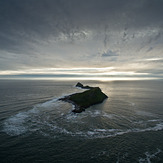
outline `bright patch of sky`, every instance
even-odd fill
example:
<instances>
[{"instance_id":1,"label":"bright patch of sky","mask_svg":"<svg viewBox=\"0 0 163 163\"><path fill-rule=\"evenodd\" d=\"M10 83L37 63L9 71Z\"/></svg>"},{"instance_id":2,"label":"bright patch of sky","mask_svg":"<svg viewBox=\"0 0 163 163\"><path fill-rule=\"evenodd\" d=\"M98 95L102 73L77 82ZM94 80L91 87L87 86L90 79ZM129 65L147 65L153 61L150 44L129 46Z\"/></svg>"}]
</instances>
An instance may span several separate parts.
<instances>
[{"instance_id":1,"label":"bright patch of sky","mask_svg":"<svg viewBox=\"0 0 163 163\"><path fill-rule=\"evenodd\" d=\"M104 78L109 80L114 78L118 79L123 77L126 78L163 79L163 12L162 8L163 4L163 0L144 0L140 1L134 0L133 1L127 0L77 0L45 0L14 0L2 0L0 3L0 55L0 78L18 78L25 77L56 78L75 78L80 77L87 78Z\"/></svg>"}]
</instances>

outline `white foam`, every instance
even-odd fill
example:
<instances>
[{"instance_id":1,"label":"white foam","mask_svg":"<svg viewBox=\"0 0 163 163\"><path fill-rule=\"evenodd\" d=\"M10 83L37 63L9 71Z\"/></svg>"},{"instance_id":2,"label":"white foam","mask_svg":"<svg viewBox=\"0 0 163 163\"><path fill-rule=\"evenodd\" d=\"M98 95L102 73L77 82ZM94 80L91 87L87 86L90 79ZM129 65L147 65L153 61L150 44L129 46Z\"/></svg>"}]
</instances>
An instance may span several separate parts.
<instances>
[{"instance_id":1,"label":"white foam","mask_svg":"<svg viewBox=\"0 0 163 163\"><path fill-rule=\"evenodd\" d=\"M93 135L97 134L95 133L97 132L89 131L88 130L87 134L92 136Z\"/></svg>"},{"instance_id":2,"label":"white foam","mask_svg":"<svg viewBox=\"0 0 163 163\"><path fill-rule=\"evenodd\" d=\"M25 133L28 129L28 127L24 125L25 120L28 116L28 115L23 113L19 113L16 115L11 117L4 122L3 131L9 135L14 136L15 136Z\"/></svg>"},{"instance_id":3,"label":"white foam","mask_svg":"<svg viewBox=\"0 0 163 163\"><path fill-rule=\"evenodd\" d=\"M141 128L120 129L112 128L103 128L101 127L97 128L88 124L89 129L85 130L83 130L84 124L81 123L85 123L85 118L104 117L111 119L114 117L117 117L117 115L111 114L109 114L101 110L89 110L80 114L75 114L70 111L66 114L64 114L61 110L62 105L65 102L59 101L55 98L53 99L48 101L41 104L38 104L34 106L32 110L21 112L5 120L3 124L3 131L9 135L16 136L22 134L23 134L29 131L32 132L40 131L40 133L44 133L45 136L49 135L49 130L53 132L53 136L57 133L65 134L73 136L79 136L89 138L100 138L111 137L119 135L121 135L133 132L137 132L156 131L163 130L163 122L159 119L150 119L152 120L133 122L134 123L141 124L145 123L147 124L152 122L153 127ZM76 125L80 124L82 129L81 130L79 129L75 131L72 127L71 131L68 126L72 126L72 123L76 123ZM57 119L62 118L63 121L63 125L58 122L54 119L56 118ZM52 112L54 114L51 114L51 110ZM55 118L55 114L57 114L56 116ZM65 122L66 125L64 125Z\"/></svg>"},{"instance_id":4,"label":"white foam","mask_svg":"<svg viewBox=\"0 0 163 163\"><path fill-rule=\"evenodd\" d=\"M135 106L135 103L131 103L132 106Z\"/></svg>"},{"instance_id":5,"label":"white foam","mask_svg":"<svg viewBox=\"0 0 163 163\"><path fill-rule=\"evenodd\" d=\"M147 163L145 162L150 163L151 163L151 159L155 157L161 152L163 152L159 149L157 149L157 151L155 153L151 154L149 152L145 152L145 156L147 157L143 158L139 158L139 163L145 163L143 162Z\"/></svg>"},{"instance_id":6,"label":"white foam","mask_svg":"<svg viewBox=\"0 0 163 163\"><path fill-rule=\"evenodd\" d=\"M148 120L148 122L157 122L162 120L159 119L151 119L153 120Z\"/></svg>"},{"instance_id":7,"label":"white foam","mask_svg":"<svg viewBox=\"0 0 163 163\"><path fill-rule=\"evenodd\" d=\"M3 130L6 133L10 135L15 136L25 133L28 131L33 132L40 130L41 132L42 128L46 128L46 131L44 131L44 135L48 135L49 130L53 131L55 133L53 134L58 133L65 134L73 136L80 136L90 138L98 138L113 137L119 135L127 134L128 133L152 131L158 131L163 130L163 123L162 121L158 119L154 119L146 121L146 123L155 122L157 123L152 127L142 128L123 129L109 128L110 129L104 128L97 128L93 129L90 125L91 130L85 130L87 131L79 130L75 131L71 131L65 126L64 128L60 123L60 125L56 122L54 118L52 120L48 118L51 115L42 115L42 114L44 110L43 108L42 111L38 105L32 109L28 111L19 113L9 118L4 121ZM71 112L65 116L62 112L60 115L65 117L63 118L64 123L74 123L78 123L82 124L82 118L84 118L88 116L93 114L93 116L98 115L106 115L106 113L97 110L91 113L89 112L85 112L82 114L74 114ZM143 123L143 121L140 122Z\"/></svg>"},{"instance_id":8,"label":"white foam","mask_svg":"<svg viewBox=\"0 0 163 163\"><path fill-rule=\"evenodd\" d=\"M102 112L100 110L96 110L94 111L90 111L89 114L92 118L93 117L101 116Z\"/></svg>"},{"instance_id":9,"label":"white foam","mask_svg":"<svg viewBox=\"0 0 163 163\"><path fill-rule=\"evenodd\" d=\"M116 116L113 114L108 114L104 112L103 112L102 116L104 117L108 117L107 118L111 119Z\"/></svg>"},{"instance_id":10,"label":"white foam","mask_svg":"<svg viewBox=\"0 0 163 163\"><path fill-rule=\"evenodd\" d=\"M84 90L82 88L77 86L72 86L75 88L79 89L80 90Z\"/></svg>"},{"instance_id":11,"label":"white foam","mask_svg":"<svg viewBox=\"0 0 163 163\"><path fill-rule=\"evenodd\" d=\"M145 116L154 117L155 115L149 112L137 110L136 113L137 114L143 116Z\"/></svg>"},{"instance_id":12,"label":"white foam","mask_svg":"<svg viewBox=\"0 0 163 163\"><path fill-rule=\"evenodd\" d=\"M73 87L78 89L82 91L84 91L84 89L75 85Z\"/></svg>"},{"instance_id":13,"label":"white foam","mask_svg":"<svg viewBox=\"0 0 163 163\"><path fill-rule=\"evenodd\" d=\"M82 132L77 132L76 134L82 136L89 138L99 138L114 137L118 135L121 135L134 132L136 133L139 132L154 131L156 131L163 130L163 123L158 123L160 124L156 124L156 126L143 129L136 128L130 129L125 129L127 130L123 129L96 129L85 132L84 131ZM73 134L71 133L73 132L69 132L69 134ZM75 135L75 134L74 132L73 135Z\"/></svg>"},{"instance_id":14,"label":"white foam","mask_svg":"<svg viewBox=\"0 0 163 163\"><path fill-rule=\"evenodd\" d=\"M56 99L53 99L49 101L45 102L41 104L39 104L39 106L46 107L53 106L51 105L59 99L54 98Z\"/></svg>"},{"instance_id":15,"label":"white foam","mask_svg":"<svg viewBox=\"0 0 163 163\"><path fill-rule=\"evenodd\" d=\"M108 130L104 129L96 129L93 131L102 132L106 132Z\"/></svg>"},{"instance_id":16,"label":"white foam","mask_svg":"<svg viewBox=\"0 0 163 163\"><path fill-rule=\"evenodd\" d=\"M33 132L39 130L38 128L31 128L35 125L37 125L42 122L40 121L36 122L37 118L40 118L39 115L40 112L45 110L45 108L49 108L51 106L60 105L55 101L57 101L55 98L44 103L35 105L32 110L31 108L30 110L18 113L15 115L10 117L4 121L3 126L3 131L9 135L14 136L20 135L26 133L27 131L31 131ZM29 122L30 120L30 124L28 124ZM31 123L34 122L33 124Z\"/></svg>"},{"instance_id":17,"label":"white foam","mask_svg":"<svg viewBox=\"0 0 163 163\"><path fill-rule=\"evenodd\" d=\"M133 102L128 102L131 106L135 106L136 104ZM127 102L127 101L126 100L126 102Z\"/></svg>"},{"instance_id":18,"label":"white foam","mask_svg":"<svg viewBox=\"0 0 163 163\"><path fill-rule=\"evenodd\" d=\"M132 122L135 124L144 124L145 122L141 120L140 121Z\"/></svg>"}]
</instances>

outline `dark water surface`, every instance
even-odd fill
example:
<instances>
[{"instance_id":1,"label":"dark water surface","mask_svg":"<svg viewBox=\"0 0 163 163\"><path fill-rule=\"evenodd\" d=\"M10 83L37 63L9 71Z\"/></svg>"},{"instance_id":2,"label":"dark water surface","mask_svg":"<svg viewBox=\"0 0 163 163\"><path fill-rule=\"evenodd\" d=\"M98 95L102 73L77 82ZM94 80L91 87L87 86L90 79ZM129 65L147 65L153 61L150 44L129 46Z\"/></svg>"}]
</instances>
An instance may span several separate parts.
<instances>
[{"instance_id":1,"label":"dark water surface","mask_svg":"<svg viewBox=\"0 0 163 163\"><path fill-rule=\"evenodd\" d=\"M0 80L0 162L61 162L69 163L70 162L88 162L92 163L99 162L131 163L138 162L142 163L159 162L163 162L163 81L115 81L107 82L85 81L82 83L94 86L98 86L110 97L101 104L93 106L80 114L75 114L70 111L74 108L71 104L56 100L62 96L83 91L74 87L77 81L42 81L30 80L26 81L20 80Z\"/></svg>"}]
</instances>

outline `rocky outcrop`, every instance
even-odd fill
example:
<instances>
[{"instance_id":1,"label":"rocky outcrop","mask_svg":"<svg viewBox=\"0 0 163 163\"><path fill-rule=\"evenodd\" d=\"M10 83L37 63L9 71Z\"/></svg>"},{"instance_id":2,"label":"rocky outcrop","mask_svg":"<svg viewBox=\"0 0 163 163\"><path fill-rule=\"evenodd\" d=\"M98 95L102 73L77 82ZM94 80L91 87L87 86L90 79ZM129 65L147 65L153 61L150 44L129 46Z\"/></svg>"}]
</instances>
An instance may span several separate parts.
<instances>
[{"instance_id":1,"label":"rocky outcrop","mask_svg":"<svg viewBox=\"0 0 163 163\"><path fill-rule=\"evenodd\" d=\"M90 89L94 87L87 86L83 86L83 83L82 85L79 81L76 85L76 87L78 87L84 89Z\"/></svg>"},{"instance_id":2,"label":"rocky outcrop","mask_svg":"<svg viewBox=\"0 0 163 163\"><path fill-rule=\"evenodd\" d=\"M85 89L90 89L88 90L87 90L81 93L76 93L65 97L58 100L60 100L65 101L73 104L74 106L75 104L75 109L71 112L80 113L83 111L85 111L85 109L93 105L101 103L107 98L109 97L103 93L99 87L94 87L84 86L80 83L76 83L78 84L75 86Z\"/></svg>"}]
</instances>

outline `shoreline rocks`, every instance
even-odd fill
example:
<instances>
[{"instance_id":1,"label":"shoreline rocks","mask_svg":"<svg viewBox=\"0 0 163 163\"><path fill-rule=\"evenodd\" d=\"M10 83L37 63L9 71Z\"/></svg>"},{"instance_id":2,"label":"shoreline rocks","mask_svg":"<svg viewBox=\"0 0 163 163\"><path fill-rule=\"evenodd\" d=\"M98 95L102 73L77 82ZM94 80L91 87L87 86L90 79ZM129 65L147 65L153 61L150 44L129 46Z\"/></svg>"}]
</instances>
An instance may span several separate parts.
<instances>
[{"instance_id":1,"label":"shoreline rocks","mask_svg":"<svg viewBox=\"0 0 163 163\"><path fill-rule=\"evenodd\" d=\"M83 86L83 83L82 85L79 81L76 85L76 87L78 87L84 89L90 89L94 87L87 86Z\"/></svg>"}]
</instances>

